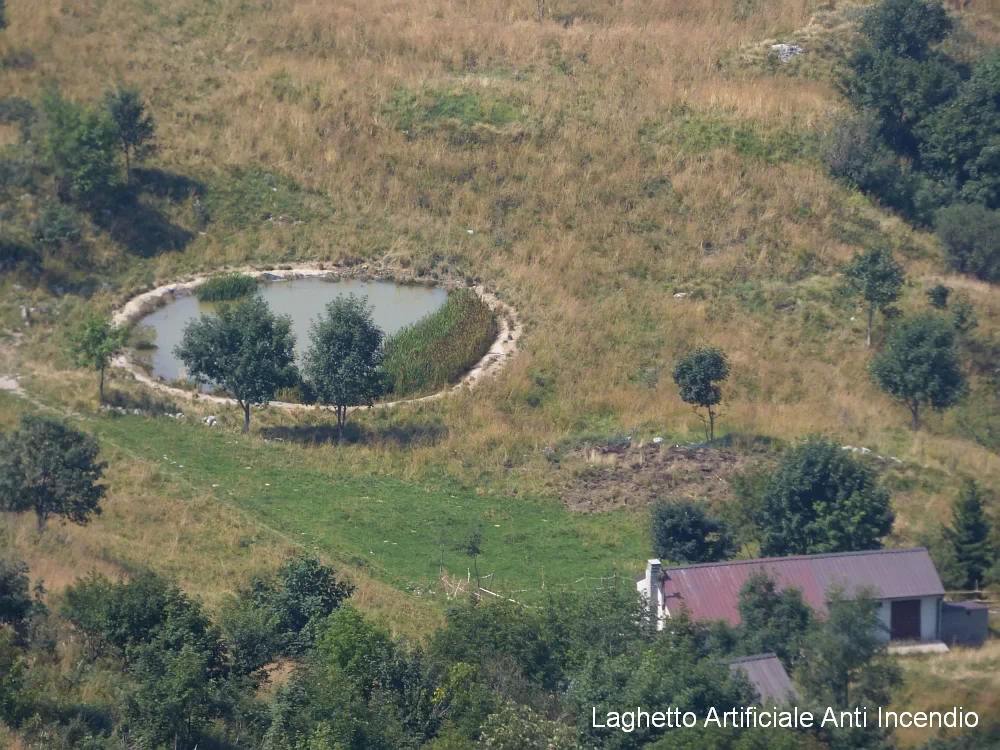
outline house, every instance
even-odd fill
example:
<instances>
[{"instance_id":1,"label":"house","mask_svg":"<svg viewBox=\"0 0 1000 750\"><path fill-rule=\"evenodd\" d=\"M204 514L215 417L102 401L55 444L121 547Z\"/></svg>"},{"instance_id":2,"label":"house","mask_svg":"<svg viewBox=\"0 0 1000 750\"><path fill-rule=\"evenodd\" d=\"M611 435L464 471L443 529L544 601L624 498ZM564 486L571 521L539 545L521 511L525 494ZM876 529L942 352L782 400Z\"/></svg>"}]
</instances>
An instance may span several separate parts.
<instances>
[{"instance_id":1,"label":"house","mask_svg":"<svg viewBox=\"0 0 1000 750\"><path fill-rule=\"evenodd\" d=\"M693 619L706 621L723 620L734 626L739 624L738 600L740 589L752 574L763 571L773 578L780 588L794 587L800 590L806 603L821 617L826 610L826 596L831 589L840 588L848 598L863 588L872 590L880 604L880 614L888 640L933 643L942 641L941 612L945 590L925 547L843 553L823 554L662 567L659 560L649 560L645 574L636 579L637 589L646 595L661 629L666 619L686 610Z\"/></svg>"},{"instance_id":2,"label":"house","mask_svg":"<svg viewBox=\"0 0 1000 750\"><path fill-rule=\"evenodd\" d=\"M800 697L779 658L772 652L734 659L726 662L731 672L742 672L755 691L761 705L793 703Z\"/></svg>"}]
</instances>

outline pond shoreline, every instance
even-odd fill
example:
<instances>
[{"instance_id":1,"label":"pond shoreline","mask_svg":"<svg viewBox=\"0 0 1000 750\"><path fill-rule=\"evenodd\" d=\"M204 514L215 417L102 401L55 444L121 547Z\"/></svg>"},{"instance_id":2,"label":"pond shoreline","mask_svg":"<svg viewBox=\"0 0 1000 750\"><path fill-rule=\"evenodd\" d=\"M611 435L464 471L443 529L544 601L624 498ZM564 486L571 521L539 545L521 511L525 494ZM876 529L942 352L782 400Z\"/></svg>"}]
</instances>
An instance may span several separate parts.
<instances>
[{"instance_id":1,"label":"pond shoreline","mask_svg":"<svg viewBox=\"0 0 1000 750\"><path fill-rule=\"evenodd\" d=\"M266 281L278 282L305 279L328 279L332 284L341 279L354 279L366 281L429 286L449 291L466 288L473 290L490 308L496 316L499 330L497 337L485 355L463 375L459 382L448 388L423 397L376 403L371 408L385 408L399 405L437 400L466 387L475 387L486 376L496 374L516 352L523 328L515 310L481 285L471 285L458 275L446 274L432 280L416 277L404 269L373 264L363 264L356 266L299 266L281 269L244 267L194 275L172 283L164 284L132 297L113 314L112 325L132 325L154 310L167 304L179 297L190 295L209 278L220 273L244 273ZM235 399L177 388L146 373L129 353L123 353L110 362L113 367L127 371L140 383L174 397L204 403L236 405ZM273 401L268 405L287 410L318 410L324 408L320 405ZM347 411L370 408L366 406L352 406Z\"/></svg>"}]
</instances>

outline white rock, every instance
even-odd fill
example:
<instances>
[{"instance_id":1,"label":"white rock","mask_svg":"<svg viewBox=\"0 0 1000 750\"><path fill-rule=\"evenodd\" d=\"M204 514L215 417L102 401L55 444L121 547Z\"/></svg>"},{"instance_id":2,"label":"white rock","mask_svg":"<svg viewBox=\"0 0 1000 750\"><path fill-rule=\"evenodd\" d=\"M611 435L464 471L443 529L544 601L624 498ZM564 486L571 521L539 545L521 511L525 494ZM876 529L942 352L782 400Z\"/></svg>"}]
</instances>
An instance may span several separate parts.
<instances>
[{"instance_id":1,"label":"white rock","mask_svg":"<svg viewBox=\"0 0 1000 750\"><path fill-rule=\"evenodd\" d=\"M680 292L673 294L674 298L678 298L682 299L687 297L690 294L686 292Z\"/></svg>"},{"instance_id":2,"label":"white rock","mask_svg":"<svg viewBox=\"0 0 1000 750\"><path fill-rule=\"evenodd\" d=\"M859 450L863 455L867 455L871 453L871 450L867 448L863 447Z\"/></svg>"},{"instance_id":3,"label":"white rock","mask_svg":"<svg viewBox=\"0 0 1000 750\"><path fill-rule=\"evenodd\" d=\"M772 44L771 48L777 55L780 61L784 63L796 56L802 55L804 51L801 46L782 43Z\"/></svg>"},{"instance_id":4,"label":"white rock","mask_svg":"<svg viewBox=\"0 0 1000 750\"><path fill-rule=\"evenodd\" d=\"M664 439L661 437L654 437L651 441L655 444L660 444L664 442Z\"/></svg>"}]
</instances>

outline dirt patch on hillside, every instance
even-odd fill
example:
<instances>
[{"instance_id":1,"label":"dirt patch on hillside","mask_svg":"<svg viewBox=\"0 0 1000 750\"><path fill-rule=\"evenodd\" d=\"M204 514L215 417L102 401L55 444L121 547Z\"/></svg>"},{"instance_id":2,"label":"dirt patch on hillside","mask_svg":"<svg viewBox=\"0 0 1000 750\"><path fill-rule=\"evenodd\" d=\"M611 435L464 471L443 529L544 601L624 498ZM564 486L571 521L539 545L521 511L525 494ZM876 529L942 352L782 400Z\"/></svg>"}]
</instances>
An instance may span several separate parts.
<instances>
[{"instance_id":1,"label":"dirt patch on hillside","mask_svg":"<svg viewBox=\"0 0 1000 750\"><path fill-rule=\"evenodd\" d=\"M714 448L673 446L665 444L639 444L615 446L589 446L574 451L567 456L564 466L575 469L573 478L565 484L559 496L569 511L585 513L599 513L623 509L642 509L661 499L694 498L707 500L714 505L733 498L730 480L733 475L773 463L765 450L740 452Z\"/></svg>"}]
</instances>

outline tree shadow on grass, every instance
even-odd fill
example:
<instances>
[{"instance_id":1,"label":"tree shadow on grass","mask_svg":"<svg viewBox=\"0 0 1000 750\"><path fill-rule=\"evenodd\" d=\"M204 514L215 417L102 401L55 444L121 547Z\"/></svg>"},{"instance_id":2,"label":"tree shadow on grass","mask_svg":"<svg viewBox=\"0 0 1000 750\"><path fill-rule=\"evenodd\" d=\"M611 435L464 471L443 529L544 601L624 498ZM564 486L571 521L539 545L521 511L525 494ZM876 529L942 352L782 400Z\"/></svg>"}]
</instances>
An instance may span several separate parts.
<instances>
[{"instance_id":1,"label":"tree shadow on grass","mask_svg":"<svg viewBox=\"0 0 1000 750\"><path fill-rule=\"evenodd\" d=\"M155 203L164 202L175 204L204 194L204 186L198 181L158 169L136 169L133 173L133 185L121 190L111 199L92 212L94 222L131 253L146 258L163 253L183 250L195 237L195 233L173 222Z\"/></svg>"},{"instance_id":2,"label":"tree shadow on grass","mask_svg":"<svg viewBox=\"0 0 1000 750\"><path fill-rule=\"evenodd\" d=\"M437 424L381 425L370 426L349 422L345 425L342 438L335 424L301 425L289 427L271 427L262 429L261 434L265 439L278 440L305 445L346 444L389 444L399 447L433 446L448 433L445 425Z\"/></svg>"}]
</instances>

